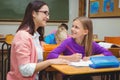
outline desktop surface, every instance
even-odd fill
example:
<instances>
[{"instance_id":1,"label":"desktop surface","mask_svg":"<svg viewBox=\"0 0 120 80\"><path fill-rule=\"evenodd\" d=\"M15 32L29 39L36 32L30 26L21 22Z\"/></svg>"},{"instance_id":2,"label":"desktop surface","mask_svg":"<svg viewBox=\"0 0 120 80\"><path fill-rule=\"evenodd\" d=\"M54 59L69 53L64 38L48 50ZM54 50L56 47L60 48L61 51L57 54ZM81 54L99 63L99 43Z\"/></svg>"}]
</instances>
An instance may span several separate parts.
<instances>
[{"instance_id":1,"label":"desktop surface","mask_svg":"<svg viewBox=\"0 0 120 80\"><path fill-rule=\"evenodd\" d=\"M105 72L109 72L120 71L120 67L114 68L102 68L96 69L88 67L78 67L67 65L51 65L51 67L62 73L67 75L71 75L84 74L96 73L100 73L101 71L101 73Z\"/></svg>"}]
</instances>

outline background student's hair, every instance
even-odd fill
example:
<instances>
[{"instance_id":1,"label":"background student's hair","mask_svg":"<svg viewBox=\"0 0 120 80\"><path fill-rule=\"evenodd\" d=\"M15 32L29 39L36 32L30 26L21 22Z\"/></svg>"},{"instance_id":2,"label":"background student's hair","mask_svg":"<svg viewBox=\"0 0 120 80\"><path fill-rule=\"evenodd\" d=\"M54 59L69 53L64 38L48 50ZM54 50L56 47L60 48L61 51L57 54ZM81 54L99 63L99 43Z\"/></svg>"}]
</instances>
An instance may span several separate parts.
<instances>
[{"instance_id":1,"label":"background student's hair","mask_svg":"<svg viewBox=\"0 0 120 80\"><path fill-rule=\"evenodd\" d=\"M64 27L67 31L68 29L68 25L64 23L63 23L58 27Z\"/></svg>"},{"instance_id":2,"label":"background student's hair","mask_svg":"<svg viewBox=\"0 0 120 80\"><path fill-rule=\"evenodd\" d=\"M33 35L35 31L35 25L33 20L32 11L34 11L38 12L38 11L43 5L47 5L45 2L38 0L34 1L33 1L29 3L25 11L24 17L23 20L21 24L17 30L17 32L22 29L27 29L29 26L28 32ZM26 26L27 26L27 27L26 28Z\"/></svg>"}]
</instances>

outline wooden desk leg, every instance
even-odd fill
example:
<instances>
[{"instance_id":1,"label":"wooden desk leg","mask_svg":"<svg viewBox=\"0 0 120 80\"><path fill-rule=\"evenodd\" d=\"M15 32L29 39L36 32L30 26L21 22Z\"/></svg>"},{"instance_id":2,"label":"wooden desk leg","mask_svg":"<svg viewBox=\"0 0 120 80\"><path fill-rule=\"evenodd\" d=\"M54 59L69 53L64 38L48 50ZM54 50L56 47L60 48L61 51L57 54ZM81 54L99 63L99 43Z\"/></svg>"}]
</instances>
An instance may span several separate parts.
<instances>
[{"instance_id":1,"label":"wooden desk leg","mask_svg":"<svg viewBox=\"0 0 120 80\"><path fill-rule=\"evenodd\" d=\"M120 74L119 72L116 72L116 74L114 74L114 79L116 80L120 80L119 78Z\"/></svg>"},{"instance_id":2,"label":"wooden desk leg","mask_svg":"<svg viewBox=\"0 0 120 80\"><path fill-rule=\"evenodd\" d=\"M64 80L70 80L70 76L69 75L65 75L63 79Z\"/></svg>"},{"instance_id":3,"label":"wooden desk leg","mask_svg":"<svg viewBox=\"0 0 120 80\"><path fill-rule=\"evenodd\" d=\"M54 73L50 71L47 71L46 74L46 79L49 80L55 80L53 74L54 76Z\"/></svg>"},{"instance_id":4,"label":"wooden desk leg","mask_svg":"<svg viewBox=\"0 0 120 80\"><path fill-rule=\"evenodd\" d=\"M39 80L50 80L50 76L48 72L46 72L43 70L44 71L40 71L39 74Z\"/></svg>"},{"instance_id":5,"label":"wooden desk leg","mask_svg":"<svg viewBox=\"0 0 120 80\"><path fill-rule=\"evenodd\" d=\"M4 74L5 76L4 71L4 47L5 43L3 43L2 46L2 70L1 74L2 72L1 76L1 80L4 80Z\"/></svg>"},{"instance_id":6,"label":"wooden desk leg","mask_svg":"<svg viewBox=\"0 0 120 80\"><path fill-rule=\"evenodd\" d=\"M2 48L2 64L1 75L1 80L3 80L3 71L4 73L3 68L3 60L4 62L3 58L4 60L3 56L4 58L3 50Z\"/></svg>"},{"instance_id":7,"label":"wooden desk leg","mask_svg":"<svg viewBox=\"0 0 120 80\"><path fill-rule=\"evenodd\" d=\"M99 75L101 76L101 80L105 80L106 76L107 75Z\"/></svg>"}]
</instances>

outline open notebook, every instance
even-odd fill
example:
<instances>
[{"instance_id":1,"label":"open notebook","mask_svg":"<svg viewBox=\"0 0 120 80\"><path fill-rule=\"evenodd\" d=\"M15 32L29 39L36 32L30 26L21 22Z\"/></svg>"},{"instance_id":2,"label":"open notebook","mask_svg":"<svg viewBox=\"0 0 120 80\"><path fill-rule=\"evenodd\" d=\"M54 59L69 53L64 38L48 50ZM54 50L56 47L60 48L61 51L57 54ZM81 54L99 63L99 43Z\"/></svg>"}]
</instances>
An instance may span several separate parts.
<instances>
[{"instance_id":1,"label":"open notebook","mask_svg":"<svg viewBox=\"0 0 120 80\"><path fill-rule=\"evenodd\" d=\"M92 64L91 60L85 61L83 61L82 59L78 62L72 62L68 65L75 66L89 66L89 64Z\"/></svg>"},{"instance_id":2,"label":"open notebook","mask_svg":"<svg viewBox=\"0 0 120 80\"><path fill-rule=\"evenodd\" d=\"M100 68L113 67L119 67L120 64L118 59L114 56L98 56L94 57L90 57L90 60L86 61L83 61L82 59L78 62L72 62L68 65L77 66L88 66L92 68Z\"/></svg>"}]
</instances>

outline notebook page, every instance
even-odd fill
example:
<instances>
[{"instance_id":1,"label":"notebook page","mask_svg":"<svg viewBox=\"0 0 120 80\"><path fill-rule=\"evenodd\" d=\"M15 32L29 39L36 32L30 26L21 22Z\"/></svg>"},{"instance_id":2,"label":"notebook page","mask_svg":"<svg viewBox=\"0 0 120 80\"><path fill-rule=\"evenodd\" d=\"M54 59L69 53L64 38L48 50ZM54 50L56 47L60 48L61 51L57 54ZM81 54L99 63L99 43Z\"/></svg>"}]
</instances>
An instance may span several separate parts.
<instances>
[{"instance_id":1,"label":"notebook page","mask_svg":"<svg viewBox=\"0 0 120 80\"><path fill-rule=\"evenodd\" d=\"M91 60L83 61L82 59L78 62L70 62L69 66L70 65L75 66L89 66L89 64L92 64Z\"/></svg>"}]
</instances>

